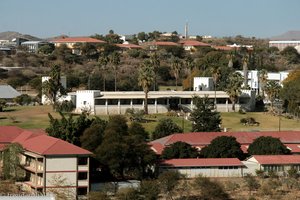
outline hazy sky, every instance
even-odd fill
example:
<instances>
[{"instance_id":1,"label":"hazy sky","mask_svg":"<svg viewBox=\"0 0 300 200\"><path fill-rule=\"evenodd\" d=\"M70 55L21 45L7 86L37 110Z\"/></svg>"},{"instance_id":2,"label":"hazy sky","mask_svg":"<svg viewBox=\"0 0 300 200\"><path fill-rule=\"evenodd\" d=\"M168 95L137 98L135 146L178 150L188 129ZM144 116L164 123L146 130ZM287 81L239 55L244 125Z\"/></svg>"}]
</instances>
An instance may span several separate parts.
<instances>
[{"instance_id":1,"label":"hazy sky","mask_svg":"<svg viewBox=\"0 0 300 200\"><path fill-rule=\"evenodd\" d=\"M247 36L254 36L260 38L278 35L290 30L300 30L300 0L0 0L0 32L7 31L15 31L41 37L50 37L65 34L72 36L76 36L91 35L96 33L101 34L106 34L111 29L120 34L128 34L137 33L142 31L149 32L156 30L163 32L169 32L176 31L179 33L184 33L184 26L187 21L189 24L189 33L192 35L210 35L219 37L240 35Z\"/></svg>"}]
</instances>

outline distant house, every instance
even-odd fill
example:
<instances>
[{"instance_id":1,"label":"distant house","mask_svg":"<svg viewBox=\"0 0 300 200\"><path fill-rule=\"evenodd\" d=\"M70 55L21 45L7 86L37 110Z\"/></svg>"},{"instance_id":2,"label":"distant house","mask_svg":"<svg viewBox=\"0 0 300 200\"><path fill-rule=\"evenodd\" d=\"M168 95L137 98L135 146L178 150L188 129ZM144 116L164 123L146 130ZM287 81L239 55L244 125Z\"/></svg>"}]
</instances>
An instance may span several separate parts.
<instances>
[{"instance_id":1,"label":"distant house","mask_svg":"<svg viewBox=\"0 0 300 200\"><path fill-rule=\"evenodd\" d=\"M267 173L271 171L276 173L279 175L285 175L287 174L289 169L293 168L297 170L298 171L300 171L300 155L254 155L249 158L242 163L246 166L245 173L249 173L255 175L256 170L262 170Z\"/></svg>"},{"instance_id":2,"label":"distant house","mask_svg":"<svg viewBox=\"0 0 300 200\"><path fill-rule=\"evenodd\" d=\"M116 44L116 46L120 47L122 49L141 49L142 47L138 45L132 44Z\"/></svg>"},{"instance_id":3,"label":"distant house","mask_svg":"<svg viewBox=\"0 0 300 200\"><path fill-rule=\"evenodd\" d=\"M188 51L193 51L197 49L195 48L202 47L208 47L212 46L206 43L200 42L196 40L183 40L179 42L183 47L184 49Z\"/></svg>"},{"instance_id":4,"label":"distant house","mask_svg":"<svg viewBox=\"0 0 300 200\"><path fill-rule=\"evenodd\" d=\"M60 139L48 136L44 131L31 131L25 130L12 126L0 126L0 155L2 150L6 148L6 145L13 143L19 143L24 149L20 156L21 167L24 171L25 179L22 183L22 188L33 194L41 193L48 194L53 189L65 190L74 196L74 198L87 195L89 191L89 157L93 154L88 151Z\"/></svg>"},{"instance_id":5,"label":"distant house","mask_svg":"<svg viewBox=\"0 0 300 200\"><path fill-rule=\"evenodd\" d=\"M288 40L284 41L269 41L269 47L277 47L280 51L287 47L295 47L297 50L297 47L300 47L300 41L298 40Z\"/></svg>"},{"instance_id":6,"label":"distant house","mask_svg":"<svg viewBox=\"0 0 300 200\"><path fill-rule=\"evenodd\" d=\"M150 50L157 50L159 48L170 47L174 46L178 46L180 45L174 42L162 41L155 41L153 42L145 43L144 45L148 46Z\"/></svg>"},{"instance_id":7,"label":"distant house","mask_svg":"<svg viewBox=\"0 0 300 200\"><path fill-rule=\"evenodd\" d=\"M14 98L15 98L21 95L21 93L20 93L12 87L9 85L0 85L0 99L3 99L9 102L12 102Z\"/></svg>"},{"instance_id":8,"label":"distant house","mask_svg":"<svg viewBox=\"0 0 300 200\"><path fill-rule=\"evenodd\" d=\"M80 54L81 53L80 50L75 47L75 44L82 44L86 43L95 44L102 44L107 43L104 41L89 37L64 37L62 38L56 39L49 41L52 43L57 47L62 46L60 45L65 44L68 48L72 49L72 53L76 54Z\"/></svg>"},{"instance_id":9,"label":"distant house","mask_svg":"<svg viewBox=\"0 0 300 200\"><path fill-rule=\"evenodd\" d=\"M207 177L241 177L243 174L243 169L244 165L239 159L235 158L198 158L194 159L175 159L165 160L161 162L159 168L159 172L161 173L165 171L176 171L184 175L188 178L194 178L200 175Z\"/></svg>"},{"instance_id":10,"label":"distant house","mask_svg":"<svg viewBox=\"0 0 300 200\"><path fill-rule=\"evenodd\" d=\"M45 41L25 41L27 42L23 42L22 41L21 46L26 47L28 52L33 53L37 53L40 48L45 45L54 45L50 43Z\"/></svg>"}]
</instances>

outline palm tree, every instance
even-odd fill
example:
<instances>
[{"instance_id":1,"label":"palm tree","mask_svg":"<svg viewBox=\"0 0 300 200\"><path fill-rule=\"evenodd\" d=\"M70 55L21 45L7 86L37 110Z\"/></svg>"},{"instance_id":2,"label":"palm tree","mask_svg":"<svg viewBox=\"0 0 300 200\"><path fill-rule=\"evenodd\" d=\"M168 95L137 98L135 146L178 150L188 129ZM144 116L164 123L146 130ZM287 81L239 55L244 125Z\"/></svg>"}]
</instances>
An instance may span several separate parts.
<instances>
[{"instance_id":1,"label":"palm tree","mask_svg":"<svg viewBox=\"0 0 300 200\"><path fill-rule=\"evenodd\" d=\"M217 105L216 94L216 89L217 83L221 75L221 71L219 67L212 67L211 69L213 81L214 83L214 87L215 99L214 101L215 109L217 109Z\"/></svg>"},{"instance_id":2,"label":"palm tree","mask_svg":"<svg viewBox=\"0 0 300 200\"><path fill-rule=\"evenodd\" d=\"M144 61L141 65L138 72L138 85L142 87L145 94L144 105L144 113L147 114L148 114L148 104L147 99L148 101L148 95L149 89L152 83L153 83L154 77L154 71L153 67L151 63L152 62L148 60L144 60Z\"/></svg>"},{"instance_id":3,"label":"palm tree","mask_svg":"<svg viewBox=\"0 0 300 200\"><path fill-rule=\"evenodd\" d=\"M281 88L280 84L276 81L272 80L267 82L265 87L265 91L271 103L271 108L273 111L274 103L275 99L279 97L279 95Z\"/></svg>"},{"instance_id":4,"label":"palm tree","mask_svg":"<svg viewBox=\"0 0 300 200\"><path fill-rule=\"evenodd\" d=\"M267 70L263 69L258 72L259 73L258 77L259 85L258 83L259 87L259 93L261 93L263 98L265 97L264 90L265 92L265 87L267 82L268 74Z\"/></svg>"},{"instance_id":5,"label":"palm tree","mask_svg":"<svg viewBox=\"0 0 300 200\"><path fill-rule=\"evenodd\" d=\"M109 55L108 60L108 62L113 69L114 73L114 79L115 91L117 91L117 72L118 66L120 63L120 54L118 52L114 51L113 53Z\"/></svg>"},{"instance_id":6,"label":"palm tree","mask_svg":"<svg viewBox=\"0 0 300 200\"><path fill-rule=\"evenodd\" d=\"M243 78L241 74L237 72L235 72L229 76L229 81L226 89L225 90L229 97L232 103L232 110L235 111L235 105L241 93L241 90L243 82Z\"/></svg>"},{"instance_id":7,"label":"palm tree","mask_svg":"<svg viewBox=\"0 0 300 200\"><path fill-rule=\"evenodd\" d=\"M248 60L249 60L247 56L246 55L243 59L243 68L244 82L244 88L248 88Z\"/></svg>"},{"instance_id":8,"label":"palm tree","mask_svg":"<svg viewBox=\"0 0 300 200\"><path fill-rule=\"evenodd\" d=\"M178 83L179 73L182 67L182 63L180 59L181 58L176 57L172 57L171 60L171 68L172 68L176 83L176 91L177 89Z\"/></svg>"},{"instance_id":9,"label":"palm tree","mask_svg":"<svg viewBox=\"0 0 300 200\"><path fill-rule=\"evenodd\" d=\"M155 92L156 91L157 79L157 73L158 69L160 66L160 61L158 56L155 51L152 55L151 53L150 60L150 61L154 71L154 82L153 87Z\"/></svg>"},{"instance_id":10,"label":"palm tree","mask_svg":"<svg viewBox=\"0 0 300 200\"><path fill-rule=\"evenodd\" d=\"M232 52L229 54L229 58L228 67L231 68L233 67L233 53Z\"/></svg>"},{"instance_id":11,"label":"palm tree","mask_svg":"<svg viewBox=\"0 0 300 200\"><path fill-rule=\"evenodd\" d=\"M193 60L189 55L184 61L184 63L189 72L190 84L190 88L191 92L193 90L192 75L192 71L195 65L194 61Z\"/></svg>"},{"instance_id":12,"label":"palm tree","mask_svg":"<svg viewBox=\"0 0 300 200\"><path fill-rule=\"evenodd\" d=\"M102 57L101 55L98 61L100 66L100 67L103 72L102 75L103 73L103 91L105 91L106 87L105 89L106 83L106 73L107 67L106 69L109 59L108 61L108 57L106 55L102 55Z\"/></svg>"}]
</instances>

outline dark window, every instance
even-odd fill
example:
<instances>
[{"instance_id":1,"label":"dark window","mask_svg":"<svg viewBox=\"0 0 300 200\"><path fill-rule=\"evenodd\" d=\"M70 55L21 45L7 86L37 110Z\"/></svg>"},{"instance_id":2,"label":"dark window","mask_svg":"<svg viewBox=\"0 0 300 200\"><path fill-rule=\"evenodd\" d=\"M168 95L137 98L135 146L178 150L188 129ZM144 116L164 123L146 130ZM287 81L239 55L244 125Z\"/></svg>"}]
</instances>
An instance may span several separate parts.
<instances>
[{"instance_id":1,"label":"dark window","mask_svg":"<svg viewBox=\"0 0 300 200\"><path fill-rule=\"evenodd\" d=\"M88 162L88 158L86 157L79 157L78 160L78 165L87 165Z\"/></svg>"},{"instance_id":2,"label":"dark window","mask_svg":"<svg viewBox=\"0 0 300 200\"><path fill-rule=\"evenodd\" d=\"M87 195L87 188L85 187L79 187L81 188L77 188L77 195Z\"/></svg>"},{"instance_id":3,"label":"dark window","mask_svg":"<svg viewBox=\"0 0 300 200\"><path fill-rule=\"evenodd\" d=\"M109 99L108 101L108 105L118 105L118 100L116 99Z\"/></svg>"},{"instance_id":4,"label":"dark window","mask_svg":"<svg viewBox=\"0 0 300 200\"><path fill-rule=\"evenodd\" d=\"M148 99L148 101L147 101L149 105L154 104L155 104L155 99Z\"/></svg>"},{"instance_id":5,"label":"dark window","mask_svg":"<svg viewBox=\"0 0 300 200\"><path fill-rule=\"evenodd\" d=\"M95 99L95 105L105 105L105 99Z\"/></svg>"},{"instance_id":6,"label":"dark window","mask_svg":"<svg viewBox=\"0 0 300 200\"><path fill-rule=\"evenodd\" d=\"M191 104L191 99L189 98L182 98L181 100L181 104Z\"/></svg>"},{"instance_id":7,"label":"dark window","mask_svg":"<svg viewBox=\"0 0 300 200\"><path fill-rule=\"evenodd\" d=\"M87 174L89 173L85 172L78 172L78 180L86 180L87 178Z\"/></svg>"},{"instance_id":8,"label":"dark window","mask_svg":"<svg viewBox=\"0 0 300 200\"><path fill-rule=\"evenodd\" d=\"M129 99L121 99L120 102L121 105L130 105L131 100Z\"/></svg>"},{"instance_id":9,"label":"dark window","mask_svg":"<svg viewBox=\"0 0 300 200\"><path fill-rule=\"evenodd\" d=\"M167 105L167 99L161 98L163 99L157 99L157 104L163 105Z\"/></svg>"},{"instance_id":10,"label":"dark window","mask_svg":"<svg viewBox=\"0 0 300 200\"><path fill-rule=\"evenodd\" d=\"M133 105L142 105L143 101L143 99L133 99Z\"/></svg>"}]
</instances>

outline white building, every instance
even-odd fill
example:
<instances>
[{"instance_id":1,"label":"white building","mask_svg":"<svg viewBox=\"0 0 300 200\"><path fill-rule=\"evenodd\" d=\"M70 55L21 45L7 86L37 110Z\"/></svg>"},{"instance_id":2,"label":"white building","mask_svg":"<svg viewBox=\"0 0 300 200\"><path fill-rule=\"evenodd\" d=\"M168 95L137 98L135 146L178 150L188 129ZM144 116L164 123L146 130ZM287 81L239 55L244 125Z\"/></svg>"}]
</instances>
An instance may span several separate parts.
<instances>
[{"instance_id":1,"label":"white building","mask_svg":"<svg viewBox=\"0 0 300 200\"><path fill-rule=\"evenodd\" d=\"M259 71L257 70L249 70L248 73L248 86L249 86L251 90L256 90L256 91L260 88L259 84ZM270 81L270 80L277 81L282 85L282 83L288 76L289 72L285 71L281 71L283 72L268 72L267 75L267 80ZM239 73L244 76L244 72L242 71L236 71Z\"/></svg>"},{"instance_id":2,"label":"white building","mask_svg":"<svg viewBox=\"0 0 300 200\"><path fill-rule=\"evenodd\" d=\"M100 115L105 115L124 114L128 108L144 110L144 99L145 95L143 91L134 91L112 92L104 92L96 90L82 90L75 93L70 93L71 99L76 99L74 103L76 106L75 112L80 113L83 111L88 111L93 114ZM215 91L150 91L148 94L148 107L149 113L166 113L172 110L180 110L182 109L189 112L193 109L193 97L196 96L202 97L208 96L208 98L215 99ZM241 107L247 110L253 110L255 105L255 92L249 91L242 94L239 102L236 107L237 111ZM227 112L231 111L231 103L229 97L226 92L220 91L216 91L217 107L218 111Z\"/></svg>"},{"instance_id":3,"label":"white building","mask_svg":"<svg viewBox=\"0 0 300 200\"><path fill-rule=\"evenodd\" d=\"M213 78L211 77L194 77L194 91L214 91L214 87Z\"/></svg>"},{"instance_id":4,"label":"white building","mask_svg":"<svg viewBox=\"0 0 300 200\"><path fill-rule=\"evenodd\" d=\"M269 41L269 47L277 47L280 51L289 46L295 47L297 50L297 46L298 48L300 45L300 41L298 40L299 41L295 40L290 40L288 41Z\"/></svg>"},{"instance_id":5,"label":"white building","mask_svg":"<svg viewBox=\"0 0 300 200\"><path fill-rule=\"evenodd\" d=\"M188 178L194 178L199 176L210 177L242 177L243 173L244 164L240 160L236 158L194 158L190 159L175 159L165 160L160 164L159 169L160 174L165 171L175 171L186 176Z\"/></svg>"}]
</instances>

